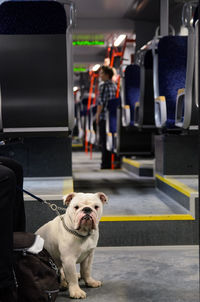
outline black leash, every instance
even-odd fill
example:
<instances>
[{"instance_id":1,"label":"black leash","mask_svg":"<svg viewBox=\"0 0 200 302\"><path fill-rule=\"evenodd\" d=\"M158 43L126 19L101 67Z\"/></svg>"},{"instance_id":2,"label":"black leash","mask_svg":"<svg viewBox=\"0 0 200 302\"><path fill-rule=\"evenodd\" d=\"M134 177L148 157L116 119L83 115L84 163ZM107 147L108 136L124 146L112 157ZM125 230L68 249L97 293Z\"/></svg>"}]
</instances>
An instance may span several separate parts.
<instances>
[{"instance_id":1,"label":"black leash","mask_svg":"<svg viewBox=\"0 0 200 302\"><path fill-rule=\"evenodd\" d=\"M18 187L18 189L22 190L23 192L40 202L45 204L49 206L52 211L56 212L57 216L59 216L62 222L63 226L67 231L75 236L80 238L83 239L87 239L91 234L89 233L88 235L84 236L80 234L73 230L70 230L65 223L63 216L60 214L58 210L66 211L66 208L63 208L59 207L55 204L53 204L44 200L37 196L32 193L29 192L24 189L22 189Z\"/></svg>"},{"instance_id":2,"label":"black leash","mask_svg":"<svg viewBox=\"0 0 200 302\"><path fill-rule=\"evenodd\" d=\"M18 187L18 189L22 190L25 193L38 201L47 205L51 208L51 210L56 212L58 216L59 215L60 217L60 214L58 210L66 211L66 208L59 207L54 203L55 204L45 201L47 200L43 200L43 199L24 189L22 189Z\"/></svg>"},{"instance_id":3,"label":"black leash","mask_svg":"<svg viewBox=\"0 0 200 302\"><path fill-rule=\"evenodd\" d=\"M29 192L24 189L22 189L23 192L32 197L40 202L45 203L46 203L44 200L33 194Z\"/></svg>"}]
</instances>

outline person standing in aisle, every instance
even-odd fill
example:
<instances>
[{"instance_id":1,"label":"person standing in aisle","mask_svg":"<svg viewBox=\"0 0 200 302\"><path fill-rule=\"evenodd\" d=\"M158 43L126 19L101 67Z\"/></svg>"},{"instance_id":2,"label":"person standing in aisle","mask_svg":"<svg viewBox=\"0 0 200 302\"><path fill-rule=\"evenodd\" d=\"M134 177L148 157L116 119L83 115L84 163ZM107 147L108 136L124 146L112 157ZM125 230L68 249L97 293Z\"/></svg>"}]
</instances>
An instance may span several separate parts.
<instances>
[{"instance_id":1,"label":"person standing in aisle","mask_svg":"<svg viewBox=\"0 0 200 302\"><path fill-rule=\"evenodd\" d=\"M114 74L113 69L107 66L102 66L100 70L100 77L102 81L102 83L100 83L99 90L99 96L97 106L96 122L99 127L100 141L102 154L101 169L110 169L111 167L111 152L106 150L106 114L108 101L115 98L116 96L116 92L117 88L115 84L112 80L112 78Z\"/></svg>"}]
</instances>

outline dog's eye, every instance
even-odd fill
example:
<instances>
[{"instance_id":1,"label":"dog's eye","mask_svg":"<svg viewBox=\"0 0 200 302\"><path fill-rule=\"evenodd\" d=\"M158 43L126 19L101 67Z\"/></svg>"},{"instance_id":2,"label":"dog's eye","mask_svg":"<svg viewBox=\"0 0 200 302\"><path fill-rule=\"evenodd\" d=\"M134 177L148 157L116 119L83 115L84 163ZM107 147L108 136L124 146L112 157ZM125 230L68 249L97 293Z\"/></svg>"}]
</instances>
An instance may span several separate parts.
<instances>
[{"instance_id":1,"label":"dog's eye","mask_svg":"<svg viewBox=\"0 0 200 302\"><path fill-rule=\"evenodd\" d=\"M100 207L96 205L95 208L96 210Z\"/></svg>"},{"instance_id":2,"label":"dog's eye","mask_svg":"<svg viewBox=\"0 0 200 302\"><path fill-rule=\"evenodd\" d=\"M77 210L78 208L79 210L79 206L78 206L73 207Z\"/></svg>"}]
</instances>

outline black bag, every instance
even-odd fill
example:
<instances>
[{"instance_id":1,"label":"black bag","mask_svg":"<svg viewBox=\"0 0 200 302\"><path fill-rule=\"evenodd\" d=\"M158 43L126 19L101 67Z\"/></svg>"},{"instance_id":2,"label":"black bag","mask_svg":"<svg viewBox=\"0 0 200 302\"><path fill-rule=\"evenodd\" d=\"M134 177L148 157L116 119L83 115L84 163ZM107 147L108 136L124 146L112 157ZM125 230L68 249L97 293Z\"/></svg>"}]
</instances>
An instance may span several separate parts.
<instances>
[{"instance_id":1,"label":"black bag","mask_svg":"<svg viewBox=\"0 0 200 302\"><path fill-rule=\"evenodd\" d=\"M18 298L18 302L54 302L56 298L59 291L59 271L49 253L44 249L40 252L38 254L34 254L27 251L33 244L36 238L36 234L21 232L14 232L14 270L16 277L17 290Z\"/></svg>"}]
</instances>

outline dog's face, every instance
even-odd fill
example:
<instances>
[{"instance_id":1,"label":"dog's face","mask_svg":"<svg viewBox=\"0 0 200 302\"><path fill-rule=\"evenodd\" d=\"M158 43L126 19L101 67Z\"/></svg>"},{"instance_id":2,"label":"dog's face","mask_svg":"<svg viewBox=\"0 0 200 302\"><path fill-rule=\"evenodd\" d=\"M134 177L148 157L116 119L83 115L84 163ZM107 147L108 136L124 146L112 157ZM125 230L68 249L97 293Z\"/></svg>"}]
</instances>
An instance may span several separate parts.
<instances>
[{"instance_id":1,"label":"dog's face","mask_svg":"<svg viewBox=\"0 0 200 302\"><path fill-rule=\"evenodd\" d=\"M99 192L94 194L90 193L71 193L65 196L64 197L64 203L69 206L68 207L66 211L66 215L70 217L69 218L72 224L74 229L81 232L82 231L90 231L94 229L97 229L98 225L99 222L102 215L103 208L103 204L107 202L107 196L103 193Z\"/></svg>"}]
</instances>

